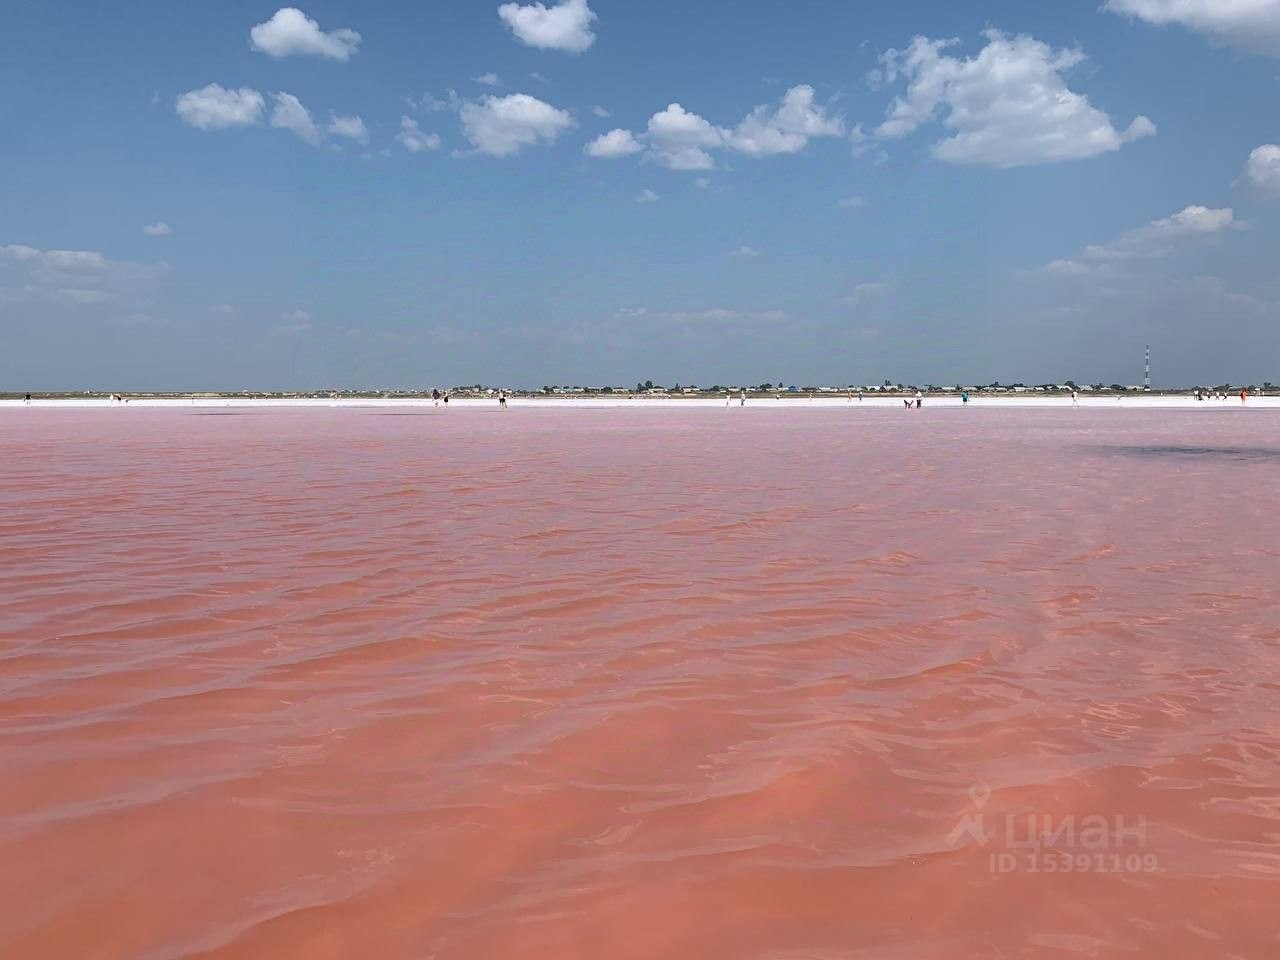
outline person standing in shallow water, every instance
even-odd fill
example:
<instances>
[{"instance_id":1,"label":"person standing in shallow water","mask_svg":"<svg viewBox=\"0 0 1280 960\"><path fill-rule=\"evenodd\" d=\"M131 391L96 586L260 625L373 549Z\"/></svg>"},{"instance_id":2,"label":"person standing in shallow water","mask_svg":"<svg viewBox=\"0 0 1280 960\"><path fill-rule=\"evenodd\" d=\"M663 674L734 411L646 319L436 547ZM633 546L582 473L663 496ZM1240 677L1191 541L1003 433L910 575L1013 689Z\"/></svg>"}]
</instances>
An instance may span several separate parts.
<instances>
[{"instance_id":1,"label":"person standing in shallow water","mask_svg":"<svg viewBox=\"0 0 1280 960\"><path fill-rule=\"evenodd\" d=\"M32 401L32 395L26 392L24 402L26 405L30 405Z\"/></svg>"},{"instance_id":2,"label":"person standing in shallow water","mask_svg":"<svg viewBox=\"0 0 1280 960\"><path fill-rule=\"evenodd\" d=\"M918 410L922 407L922 403L923 397L921 391L917 390L915 393L915 406Z\"/></svg>"},{"instance_id":3,"label":"person standing in shallow water","mask_svg":"<svg viewBox=\"0 0 1280 960\"><path fill-rule=\"evenodd\" d=\"M507 399L505 391L500 391L498 399L499 403L501 409L507 409Z\"/></svg>"},{"instance_id":4,"label":"person standing in shallow water","mask_svg":"<svg viewBox=\"0 0 1280 960\"><path fill-rule=\"evenodd\" d=\"M432 394L433 404L438 407L440 402L440 392L437 387L436 389L433 389Z\"/></svg>"},{"instance_id":5,"label":"person standing in shallow water","mask_svg":"<svg viewBox=\"0 0 1280 960\"><path fill-rule=\"evenodd\" d=\"M1247 395L1247 390L1243 389L1240 392L1240 398L1242 405L1247 403L1248 393Z\"/></svg>"}]
</instances>

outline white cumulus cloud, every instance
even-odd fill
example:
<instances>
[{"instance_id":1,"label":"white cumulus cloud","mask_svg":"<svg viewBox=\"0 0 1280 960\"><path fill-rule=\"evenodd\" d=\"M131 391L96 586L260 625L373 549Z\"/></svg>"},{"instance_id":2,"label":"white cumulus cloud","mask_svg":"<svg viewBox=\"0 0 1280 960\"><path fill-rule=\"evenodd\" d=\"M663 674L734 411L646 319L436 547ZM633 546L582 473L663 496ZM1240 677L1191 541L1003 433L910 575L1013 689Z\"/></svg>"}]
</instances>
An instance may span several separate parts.
<instances>
[{"instance_id":1,"label":"white cumulus cloud","mask_svg":"<svg viewBox=\"0 0 1280 960\"><path fill-rule=\"evenodd\" d=\"M396 138L410 153L418 153L438 149L442 143L440 137L434 133L424 133L417 122L406 115L401 118L400 131Z\"/></svg>"},{"instance_id":2,"label":"white cumulus cloud","mask_svg":"<svg viewBox=\"0 0 1280 960\"><path fill-rule=\"evenodd\" d=\"M267 21L253 27L250 32L251 48L276 58L282 58L294 55L314 55L345 62L358 51L361 35L348 27L326 33L321 30L319 24L297 8L287 7L280 9Z\"/></svg>"},{"instance_id":3,"label":"white cumulus cloud","mask_svg":"<svg viewBox=\"0 0 1280 960\"><path fill-rule=\"evenodd\" d=\"M1235 217L1232 208L1210 208L1192 205L1171 216L1155 220L1141 227L1130 229L1108 244L1090 245L1076 258L1055 260L1045 267L1048 272L1066 276L1082 276L1098 272L1113 272L1122 261L1153 260L1173 254L1183 245L1197 241L1212 242L1228 231L1247 229L1247 224Z\"/></svg>"},{"instance_id":4,"label":"white cumulus cloud","mask_svg":"<svg viewBox=\"0 0 1280 960\"><path fill-rule=\"evenodd\" d=\"M799 153L816 137L839 137L845 134L844 120L817 103L814 89L806 84L790 88L775 105L759 105L734 127L722 127L674 102L650 117L645 132L638 137L623 130L615 130L606 135L616 143L640 144L642 140L647 147L647 157L672 170L706 171L715 167L713 151L728 150L756 157Z\"/></svg>"},{"instance_id":5,"label":"white cumulus cloud","mask_svg":"<svg viewBox=\"0 0 1280 960\"><path fill-rule=\"evenodd\" d=\"M526 146L553 143L560 134L574 125L574 121L568 113L527 94L513 94L505 97L488 96L478 101L469 101L462 104L460 114L464 135L479 152L497 157L513 156Z\"/></svg>"},{"instance_id":6,"label":"white cumulus cloud","mask_svg":"<svg viewBox=\"0 0 1280 960\"><path fill-rule=\"evenodd\" d=\"M646 204L657 202L661 197L651 189L646 188L635 198L637 203Z\"/></svg>"},{"instance_id":7,"label":"white cumulus cloud","mask_svg":"<svg viewBox=\"0 0 1280 960\"><path fill-rule=\"evenodd\" d=\"M331 114L330 121L326 128L328 133L334 136L350 139L363 144L367 144L369 140L369 135L366 127L361 117L357 116L340 116Z\"/></svg>"},{"instance_id":8,"label":"white cumulus cloud","mask_svg":"<svg viewBox=\"0 0 1280 960\"><path fill-rule=\"evenodd\" d=\"M826 109L815 104L815 91L811 86L801 85L788 90L777 107L758 106L728 135L727 144L730 148L752 156L798 153L806 147L810 138L843 136L845 131L843 118L829 115Z\"/></svg>"},{"instance_id":9,"label":"white cumulus cloud","mask_svg":"<svg viewBox=\"0 0 1280 960\"><path fill-rule=\"evenodd\" d=\"M181 94L176 100L175 109L180 118L189 125L204 130L209 130L258 124L261 120L265 104L264 98L258 91L245 87L234 90L226 89L214 82L202 88Z\"/></svg>"},{"instance_id":10,"label":"white cumulus cloud","mask_svg":"<svg viewBox=\"0 0 1280 960\"><path fill-rule=\"evenodd\" d=\"M1246 163L1246 176L1251 183L1269 192L1280 194L1280 145L1268 144L1257 147L1252 151Z\"/></svg>"},{"instance_id":11,"label":"white cumulus cloud","mask_svg":"<svg viewBox=\"0 0 1280 960\"><path fill-rule=\"evenodd\" d=\"M1091 104L1087 97L1069 89L1063 73L1086 60L1080 49L1057 50L1027 35L1010 37L995 29L984 32L987 44L974 58L962 59L944 53L958 41L916 37L905 51L889 50L881 58L885 82L907 81L906 95L895 98L875 135L886 140L907 136L942 113L941 122L954 134L933 144L936 158L950 163L1013 167L1089 158L1119 149L1124 143L1155 134L1155 124L1140 115L1123 131L1116 129L1108 115Z\"/></svg>"},{"instance_id":12,"label":"white cumulus cloud","mask_svg":"<svg viewBox=\"0 0 1280 960\"><path fill-rule=\"evenodd\" d=\"M111 260L98 251L66 250L45 250L21 244L0 245L0 276L9 271L15 272L26 285L21 290L22 296L63 300L83 305L102 303L117 299L141 282L158 279L168 270L164 263L145 264Z\"/></svg>"},{"instance_id":13,"label":"white cumulus cloud","mask_svg":"<svg viewBox=\"0 0 1280 960\"><path fill-rule=\"evenodd\" d=\"M666 167L676 170L705 170L714 168L714 161L708 150L723 147L727 135L726 131L713 125L704 118L686 110L680 103L671 103L663 110L653 115L648 122L647 136L654 157Z\"/></svg>"},{"instance_id":14,"label":"white cumulus cloud","mask_svg":"<svg viewBox=\"0 0 1280 960\"><path fill-rule=\"evenodd\" d=\"M596 38L591 26L598 16L588 7L587 0L566 0L549 8L541 3L522 5L515 3L505 3L498 8L498 14L521 43L537 48L557 50L574 53L584 52L592 46Z\"/></svg>"},{"instance_id":15,"label":"white cumulus cloud","mask_svg":"<svg viewBox=\"0 0 1280 960\"><path fill-rule=\"evenodd\" d=\"M282 91L273 95L275 103L270 122L272 127L291 131L304 141L314 146L321 142L321 134L309 112L294 95Z\"/></svg>"},{"instance_id":16,"label":"white cumulus cloud","mask_svg":"<svg viewBox=\"0 0 1280 960\"><path fill-rule=\"evenodd\" d=\"M587 155L595 158L606 159L613 159L633 155L642 151L644 147L629 130L622 129L615 129L599 136L587 144L584 150Z\"/></svg>"},{"instance_id":17,"label":"white cumulus cloud","mask_svg":"<svg viewBox=\"0 0 1280 960\"><path fill-rule=\"evenodd\" d=\"M160 221L153 224L144 225L142 229L145 234L152 237L170 236L173 232L172 228L165 222Z\"/></svg>"},{"instance_id":18,"label":"white cumulus cloud","mask_svg":"<svg viewBox=\"0 0 1280 960\"><path fill-rule=\"evenodd\" d=\"M1218 42L1230 43L1248 50L1280 56L1280 0L1107 0L1102 7L1108 11L1138 19L1157 26L1176 25L1201 33Z\"/></svg>"},{"instance_id":19,"label":"white cumulus cloud","mask_svg":"<svg viewBox=\"0 0 1280 960\"><path fill-rule=\"evenodd\" d=\"M497 73L489 72L473 78L475 83L486 86L496 87L501 85L501 81Z\"/></svg>"}]
</instances>

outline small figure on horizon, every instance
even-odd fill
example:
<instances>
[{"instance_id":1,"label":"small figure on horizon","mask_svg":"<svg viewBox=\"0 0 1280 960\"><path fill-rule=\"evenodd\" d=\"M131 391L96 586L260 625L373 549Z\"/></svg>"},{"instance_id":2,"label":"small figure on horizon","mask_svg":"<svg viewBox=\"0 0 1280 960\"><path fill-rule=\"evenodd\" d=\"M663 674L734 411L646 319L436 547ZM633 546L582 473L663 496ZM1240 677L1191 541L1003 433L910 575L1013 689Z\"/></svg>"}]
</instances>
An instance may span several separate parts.
<instances>
[{"instance_id":1,"label":"small figure on horizon","mask_svg":"<svg viewBox=\"0 0 1280 960\"><path fill-rule=\"evenodd\" d=\"M963 391L961 395L962 405L967 405L969 402L969 395L968 391Z\"/></svg>"},{"instance_id":2,"label":"small figure on horizon","mask_svg":"<svg viewBox=\"0 0 1280 960\"><path fill-rule=\"evenodd\" d=\"M25 394L24 404L30 405L32 401L32 395L29 392Z\"/></svg>"},{"instance_id":3,"label":"small figure on horizon","mask_svg":"<svg viewBox=\"0 0 1280 960\"><path fill-rule=\"evenodd\" d=\"M439 389L435 387L432 391L433 404L438 407L440 403L440 399L441 395Z\"/></svg>"},{"instance_id":4,"label":"small figure on horizon","mask_svg":"<svg viewBox=\"0 0 1280 960\"><path fill-rule=\"evenodd\" d=\"M860 403L863 401L863 391L859 390L858 395L858 399Z\"/></svg>"},{"instance_id":5,"label":"small figure on horizon","mask_svg":"<svg viewBox=\"0 0 1280 960\"><path fill-rule=\"evenodd\" d=\"M917 389L915 396L915 406L918 410L922 407L922 403L923 397L921 391Z\"/></svg>"},{"instance_id":6,"label":"small figure on horizon","mask_svg":"<svg viewBox=\"0 0 1280 960\"><path fill-rule=\"evenodd\" d=\"M1073 407L1078 407L1078 395L1077 391L1073 389L1071 392L1071 398Z\"/></svg>"},{"instance_id":7,"label":"small figure on horizon","mask_svg":"<svg viewBox=\"0 0 1280 960\"><path fill-rule=\"evenodd\" d=\"M742 388L740 396L740 406L744 406L747 401L747 392L746 388Z\"/></svg>"},{"instance_id":8,"label":"small figure on horizon","mask_svg":"<svg viewBox=\"0 0 1280 960\"><path fill-rule=\"evenodd\" d=\"M443 402L447 408L449 401L449 395L447 391L443 395Z\"/></svg>"},{"instance_id":9,"label":"small figure on horizon","mask_svg":"<svg viewBox=\"0 0 1280 960\"><path fill-rule=\"evenodd\" d=\"M498 397L500 408L505 409L507 408L507 399L505 391L500 391Z\"/></svg>"},{"instance_id":10,"label":"small figure on horizon","mask_svg":"<svg viewBox=\"0 0 1280 960\"><path fill-rule=\"evenodd\" d=\"M1243 389L1240 392L1240 398L1242 405L1246 404L1248 396L1247 390Z\"/></svg>"}]
</instances>

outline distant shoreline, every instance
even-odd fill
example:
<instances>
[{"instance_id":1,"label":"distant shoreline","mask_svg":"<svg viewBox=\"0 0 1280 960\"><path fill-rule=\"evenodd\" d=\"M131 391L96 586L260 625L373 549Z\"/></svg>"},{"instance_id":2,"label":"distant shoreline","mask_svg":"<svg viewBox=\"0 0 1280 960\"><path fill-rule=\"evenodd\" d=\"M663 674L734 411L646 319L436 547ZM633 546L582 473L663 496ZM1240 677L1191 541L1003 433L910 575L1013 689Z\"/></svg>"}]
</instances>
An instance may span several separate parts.
<instances>
[{"instance_id":1,"label":"distant shoreline","mask_svg":"<svg viewBox=\"0 0 1280 960\"><path fill-rule=\"evenodd\" d=\"M42 402L110 403L116 396L136 402L333 402L389 401L410 403L433 402L431 391L341 391L322 390L318 391L244 391L222 392L144 391L117 393L90 391L31 391L31 400ZM740 401L743 387L726 387L713 390L681 390L657 388L643 391L611 390L504 390L509 400L560 403L591 401L673 401L677 402ZM960 399L966 391L972 401L1000 399L1071 399L1071 389L1032 387L973 387L965 388L919 388L925 400ZM748 402L765 400L795 403L818 400L829 402L850 400L848 388L815 388L768 390L746 388ZM1160 399L1194 399L1196 387L1150 390L1132 387L1078 390L1080 402L1097 398ZM853 401L914 399L917 387L852 388ZM503 388L450 388L447 392L451 401L496 401ZM1250 398L1280 397L1280 388L1256 388L1236 386L1225 389L1227 399L1239 400L1239 391L1246 389ZM26 393L0 391L0 402L25 402Z\"/></svg>"},{"instance_id":2,"label":"distant shoreline","mask_svg":"<svg viewBox=\"0 0 1280 960\"><path fill-rule=\"evenodd\" d=\"M418 409L447 414L449 410L501 410L497 395L451 394L449 403L437 403L428 395L344 394L334 395L148 394L124 395L126 400L113 400L110 395L34 395L31 403L11 394L0 396L0 410L103 410L232 408L253 409L329 409L392 408ZM744 409L740 395L665 396L616 394L600 396L565 396L508 393L507 409L621 410L628 409L737 410L741 409L810 410L904 409L904 402L914 407L914 392L864 394L863 399L842 394L748 394ZM1280 394L1253 395L1242 405L1238 393L1225 399L1195 400L1193 393L1153 392L1134 394L1095 393L1079 394L1078 407L1092 410L1189 409L1203 410L1280 409ZM971 394L967 406L958 393L924 394L923 409L981 409L1070 410L1074 407L1070 394L1019 393L997 394Z\"/></svg>"}]
</instances>

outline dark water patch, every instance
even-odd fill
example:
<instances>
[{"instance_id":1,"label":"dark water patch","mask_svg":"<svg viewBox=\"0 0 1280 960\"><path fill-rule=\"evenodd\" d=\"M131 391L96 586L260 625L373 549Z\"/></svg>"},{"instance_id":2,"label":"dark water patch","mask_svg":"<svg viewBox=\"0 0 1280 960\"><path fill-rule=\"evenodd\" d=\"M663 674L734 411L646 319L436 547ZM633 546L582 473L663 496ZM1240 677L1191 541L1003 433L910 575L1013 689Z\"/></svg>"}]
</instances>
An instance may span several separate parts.
<instances>
[{"instance_id":1,"label":"dark water patch","mask_svg":"<svg viewBox=\"0 0 1280 960\"><path fill-rule=\"evenodd\" d=\"M1280 449L1257 447L1228 446L1155 445L1139 446L1103 447L1103 451L1122 455L1144 457L1190 457L1244 461L1280 461Z\"/></svg>"}]
</instances>

